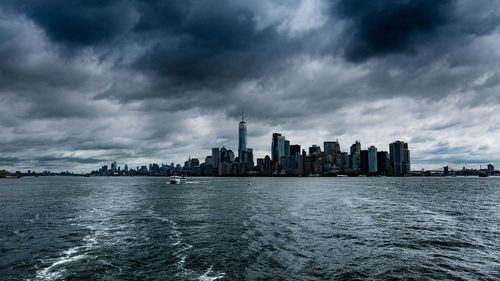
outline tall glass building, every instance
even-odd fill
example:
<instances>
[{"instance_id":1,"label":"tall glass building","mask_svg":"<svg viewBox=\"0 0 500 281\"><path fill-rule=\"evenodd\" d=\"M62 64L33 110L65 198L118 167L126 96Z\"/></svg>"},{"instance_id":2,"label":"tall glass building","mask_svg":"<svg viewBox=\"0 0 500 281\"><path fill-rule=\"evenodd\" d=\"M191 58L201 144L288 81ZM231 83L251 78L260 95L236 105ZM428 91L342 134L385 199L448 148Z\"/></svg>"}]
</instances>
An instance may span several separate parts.
<instances>
[{"instance_id":1,"label":"tall glass building","mask_svg":"<svg viewBox=\"0 0 500 281\"><path fill-rule=\"evenodd\" d=\"M246 122L244 121L244 117L242 112L242 119L240 123L239 124L239 137L238 154L238 158L240 163L241 163L245 162L244 156L247 150L246 145L248 144L246 143L247 131Z\"/></svg>"},{"instance_id":2,"label":"tall glass building","mask_svg":"<svg viewBox=\"0 0 500 281\"><path fill-rule=\"evenodd\" d=\"M376 173L378 169L377 156L377 148L374 146L370 146L368 150L368 172L371 173Z\"/></svg>"},{"instance_id":3,"label":"tall glass building","mask_svg":"<svg viewBox=\"0 0 500 281\"><path fill-rule=\"evenodd\" d=\"M273 133L272 141L271 150L272 161L278 163L279 163L282 156L285 156L285 137L278 133ZM289 148L288 146L288 150L289 152Z\"/></svg>"}]
</instances>

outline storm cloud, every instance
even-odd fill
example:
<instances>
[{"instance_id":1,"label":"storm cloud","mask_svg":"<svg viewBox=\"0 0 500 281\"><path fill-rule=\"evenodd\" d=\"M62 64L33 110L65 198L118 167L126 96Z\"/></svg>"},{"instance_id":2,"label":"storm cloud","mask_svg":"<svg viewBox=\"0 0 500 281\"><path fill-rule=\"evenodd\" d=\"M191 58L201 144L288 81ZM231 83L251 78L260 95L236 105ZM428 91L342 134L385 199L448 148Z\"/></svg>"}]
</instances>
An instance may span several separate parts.
<instances>
[{"instance_id":1,"label":"storm cloud","mask_svg":"<svg viewBox=\"0 0 500 281\"><path fill-rule=\"evenodd\" d=\"M111 161L132 166L155 162L182 162L189 156L204 158L212 147L225 145L234 149L237 145L237 122L242 110L247 117L249 138L248 144L260 158L269 153L271 134L278 131L303 147L338 138L344 151L358 138L364 147L374 145L387 151L389 142L399 139L409 141L414 167L429 167L442 165L483 164L500 160L500 149L495 141L500 135L498 124L500 41L499 32L500 4L492 0L455 0L433 1L411 0L371 1L334 0L214 1L107 0L103 1L11 1L0 2L0 169L55 169L85 171Z\"/></svg>"}]
</instances>

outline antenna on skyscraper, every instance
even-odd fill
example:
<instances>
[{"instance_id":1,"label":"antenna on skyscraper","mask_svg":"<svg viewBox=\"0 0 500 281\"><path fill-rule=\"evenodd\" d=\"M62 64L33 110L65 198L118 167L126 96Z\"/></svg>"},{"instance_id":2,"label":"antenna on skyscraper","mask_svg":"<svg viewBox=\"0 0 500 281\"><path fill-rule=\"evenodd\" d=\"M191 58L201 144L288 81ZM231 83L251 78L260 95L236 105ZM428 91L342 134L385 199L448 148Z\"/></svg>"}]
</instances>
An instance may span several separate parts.
<instances>
[{"instance_id":1,"label":"antenna on skyscraper","mask_svg":"<svg viewBox=\"0 0 500 281\"><path fill-rule=\"evenodd\" d=\"M240 122L244 122L244 111L242 111L242 121Z\"/></svg>"}]
</instances>

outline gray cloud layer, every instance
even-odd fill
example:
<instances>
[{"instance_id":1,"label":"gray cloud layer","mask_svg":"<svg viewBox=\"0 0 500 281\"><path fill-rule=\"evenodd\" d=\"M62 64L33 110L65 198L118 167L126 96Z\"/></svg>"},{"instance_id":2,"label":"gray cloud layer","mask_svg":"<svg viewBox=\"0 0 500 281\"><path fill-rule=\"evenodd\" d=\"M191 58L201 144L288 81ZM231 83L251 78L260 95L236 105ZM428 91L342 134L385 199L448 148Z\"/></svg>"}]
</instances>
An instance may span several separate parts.
<instances>
[{"instance_id":1,"label":"gray cloud layer","mask_svg":"<svg viewBox=\"0 0 500 281\"><path fill-rule=\"evenodd\" d=\"M500 5L494 0L459 0L433 1L413 0L369 1L320 0L270 1L165 1L155 0L63 1L7 0L0 3L0 158L0 167L65 169L84 170L112 160L133 165L150 162L183 161L188 155L204 157L211 146L224 144L236 148L237 119L242 109L248 117L249 143L261 158L268 152L271 132L284 132L292 141L306 145L338 138L344 150L357 138L364 146L375 145L382 149L395 139L410 141L414 163L425 165L476 163L500 160L500 149L494 142L500 136L498 124L500 37L498 31Z\"/></svg>"}]
</instances>

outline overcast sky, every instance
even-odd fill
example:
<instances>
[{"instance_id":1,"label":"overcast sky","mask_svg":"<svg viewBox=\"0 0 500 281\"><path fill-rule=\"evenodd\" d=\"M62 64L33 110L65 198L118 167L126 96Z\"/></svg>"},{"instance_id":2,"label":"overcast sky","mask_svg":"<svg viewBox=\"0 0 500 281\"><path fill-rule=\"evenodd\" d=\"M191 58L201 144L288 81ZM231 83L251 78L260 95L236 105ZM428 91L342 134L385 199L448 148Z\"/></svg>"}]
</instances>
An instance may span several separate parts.
<instances>
[{"instance_id":1,"label":"overcast sky","mask_svg":"<svg viewBox=\"0 0 500 281\"><path fill-rule=\"evenodd\" d=\"M387 150L390 142L400 140L409 142L413 169L440 167L444 165L478 167L489 162L500 165L500 32L500 2L496 0L447 0L437 1L415 0L269 0L263 1L219 0L215 1L105 0L1 0L0 8L0 169L89 171L114 160L122 166L185 161L189 156L204 159L212 147L223 146L236 150L240 114L244 109L248 127L248 147L253 147L256 158L269 154L272 132L281 132L289 139L305 148L312 144L322 145L323 141L338 139L344 152L356 140L360 140L363 150L374 144L380 150Z\"/></svg>"}]
</instances>

